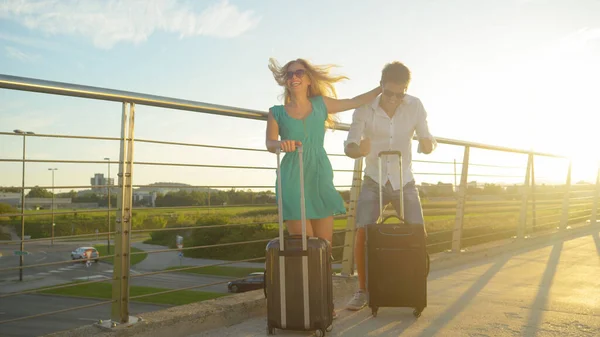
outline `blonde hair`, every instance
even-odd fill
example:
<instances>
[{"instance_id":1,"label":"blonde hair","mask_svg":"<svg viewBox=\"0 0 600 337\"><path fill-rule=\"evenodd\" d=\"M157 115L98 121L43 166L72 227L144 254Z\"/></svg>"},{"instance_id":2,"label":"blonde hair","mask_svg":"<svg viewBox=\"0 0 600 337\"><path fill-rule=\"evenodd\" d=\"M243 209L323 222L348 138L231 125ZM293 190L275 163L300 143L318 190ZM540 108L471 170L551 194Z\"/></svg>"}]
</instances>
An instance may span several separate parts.
<instances>
[{"instance_id":1,"label":"blonde hair","mask_svg":"<svg viewBox=\"0 0 600 337\"><path fill-rule=\"evenodd\" d=\"M322 96L337 98L337 95L334 84L349 77L332 75L328 71L337 65L314 65L302 58L290 61L282 67L279 64L274 58L269 58L269 68L273 74L273 77L280 86L284 87L284 104L290 103L291 97L291 93L286 85L287 81L287 72L289 67L294 63L300 63L306 70L306 75L311 79L311 84L308 88L307 97ZM329 114L325 122L325 126L334 129L337 119L334 114Z\"/></svg>"}]
</instances>

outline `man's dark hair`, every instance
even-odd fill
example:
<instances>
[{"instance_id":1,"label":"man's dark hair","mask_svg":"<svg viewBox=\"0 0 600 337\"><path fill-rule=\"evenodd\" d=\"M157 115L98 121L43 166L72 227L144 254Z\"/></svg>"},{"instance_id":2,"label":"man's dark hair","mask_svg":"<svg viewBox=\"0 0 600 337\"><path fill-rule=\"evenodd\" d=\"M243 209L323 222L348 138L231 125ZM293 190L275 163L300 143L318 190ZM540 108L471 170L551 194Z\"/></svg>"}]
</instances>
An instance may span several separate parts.
<instances>
[{"instance_id":1,"label":"man's dark hair","mask_svg":"<svg viewBox=\"0 0 600 337\"><path fill-rule=\"evenodd\" d=\"M410 71L403 63L396 61L386 64L382 71L381 84L384 84L388 82L392 82L400 84L404 84L408 85L411 79L411 75Z\"/></svg>"}]
</instances>

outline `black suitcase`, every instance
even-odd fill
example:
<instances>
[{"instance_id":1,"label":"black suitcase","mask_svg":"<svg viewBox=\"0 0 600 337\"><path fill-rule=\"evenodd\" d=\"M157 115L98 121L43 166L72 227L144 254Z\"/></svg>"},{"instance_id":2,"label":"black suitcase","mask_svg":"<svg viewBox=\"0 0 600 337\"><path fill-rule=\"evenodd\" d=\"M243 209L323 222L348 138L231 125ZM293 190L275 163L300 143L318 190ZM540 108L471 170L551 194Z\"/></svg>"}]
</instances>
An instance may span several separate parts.
<instances>
[{"instance_id":1,"label":"black suitcase","mask_svg":"<svg viewBox=\"0 0 600 337\"><path fill-rule=\"evenodd\" d=\"M315 331L316 336L324 336L326 331L331 331L333 318L333 293L331 261L331 248L327 240L315 237L306 238L306 220L304 200L304 183L302 153L302 147L298 147L300 166L302 236L289 236L284 238L283 233L282 201L279 150L277 154L278 163L277 168L278 189L279 237L270 241L266 246L265 283L265 289L267 300L267 334L273 334L276 328L284 330Z\"/></svg>"},{"instance_id":2,"label":"black suitcase","mask_svg":"<svg viewBox=\"0 0 600 337\"><path fill-rule=\"evenodd\" d=\"M404 221L403 189L400 187L400 217L393 215L383 218L383 205L381 179L381 155L395 155L399 157L401 183L403 187L402 166L402 159L400 151L381 151L379 155L380 174L379 178L380 190L380 216L376 223L366 225L366 277L368 297L368 305L372 311L372 315L377 316L379 307L409 307L414 308L413 314L418 318L427 305L427 277L429 270L429 258L426 248L426 238L423 224L409 224ZM385 223L389 218L395 218L399 222Z\"/></svg>"}]
</instances>

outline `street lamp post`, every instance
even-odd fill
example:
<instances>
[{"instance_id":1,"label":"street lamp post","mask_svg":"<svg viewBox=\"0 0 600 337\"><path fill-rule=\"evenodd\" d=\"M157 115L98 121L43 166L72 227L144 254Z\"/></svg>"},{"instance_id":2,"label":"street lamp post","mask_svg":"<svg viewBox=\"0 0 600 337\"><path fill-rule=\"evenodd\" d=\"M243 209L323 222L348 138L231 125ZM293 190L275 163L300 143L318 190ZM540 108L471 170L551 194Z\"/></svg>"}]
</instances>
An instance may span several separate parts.
<instances>
[{"instance_id":1,"label":"street lamp post","mask_svg":"<svg viewBox=\"0 0 600 337\"><path fill-rule=\"evenodd\" d=\"M35 132L28 131L24 131L17 129L13 131L14 133L23 135L23 151L22 174L21 202L21 232L20 253L20 257L19 280L23 282L23 275L24 249L24 237L25 233L24 229L25 223L24 211L25 205L25 164L26 142L26 135L31 135Z\"/></svg>"},{"instance_id":2,"label":"street lamp post","mask_svg":"<svg viewBox=\"0 0 600 337\"><path fill-rule=\"evenodd\" d=\"M110 195L111 197L110 191L111 193L110 182L110 158L105 158L103 159L107 161L108 166L108 170L107 189L107 196L108 200L107 204L108 208L107 215L107 254L110 254L110 214L111 200Z\"/></svg>"},{"instance_id":3,"label":"street lamp post","mask_svg":"<svg viewBox=\"0 0 600 337\"><path fill-rule=\"evenodd\" d=\"M51 245L55 244L54 243L54 229L55 225L54 214L54 199L55 195L54 184L54 171L59 170L56 168L48 168L48 170L52 171L52 202L51 211L52 215L51 228Z\"/></svg>"}]
</instances>

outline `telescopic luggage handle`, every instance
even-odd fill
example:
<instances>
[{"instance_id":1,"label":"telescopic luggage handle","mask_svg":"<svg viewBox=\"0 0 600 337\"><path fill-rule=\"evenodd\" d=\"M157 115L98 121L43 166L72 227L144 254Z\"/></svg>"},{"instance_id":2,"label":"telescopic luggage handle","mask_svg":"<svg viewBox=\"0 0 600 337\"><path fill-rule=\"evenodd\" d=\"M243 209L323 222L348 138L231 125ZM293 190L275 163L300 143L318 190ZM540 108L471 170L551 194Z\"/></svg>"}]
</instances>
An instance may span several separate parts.
<instances>
[{"instance_id":1,"label":"telescopic luggage handle","mask_svg":"<svg viewBox=\"0 0 600 337\"><path fill-rule=\"evenodd\" d=\"M403 191L403 176L402 159L402 155L401 151L388 150L386 151L381 151L378 153L379 173L379 191L380 215L376 223L383 223L383 214L384 210L383 205L383 195L382 172L382 156L393 155L397 155L399 164L400 184L400 196L399 203L400 211L399 211L401 220L404 220L404 214Z\"/></svg>"},{"instance_id":2,"label":"telescopic luggage handle","mask_svg":"<svg viewBox=\"0 0 600 337\"><path fill-rule=\"evenodd\" d=\"M307 251L307 241L306 218L306 213L304 189L304 178L303 155L303 147L301 145L296 147L298 153L299 161L300 185L300 193L302 232L302 245L303 251ZM282 187L280 169L280 158L281 148L276 148L277 160L277 170L278 192L278 205L279 227L280 251L285 250L283 240L283 220L282 191Z\"/></svg>"}]
</instances>

